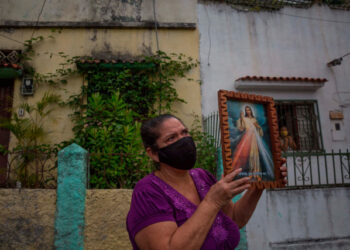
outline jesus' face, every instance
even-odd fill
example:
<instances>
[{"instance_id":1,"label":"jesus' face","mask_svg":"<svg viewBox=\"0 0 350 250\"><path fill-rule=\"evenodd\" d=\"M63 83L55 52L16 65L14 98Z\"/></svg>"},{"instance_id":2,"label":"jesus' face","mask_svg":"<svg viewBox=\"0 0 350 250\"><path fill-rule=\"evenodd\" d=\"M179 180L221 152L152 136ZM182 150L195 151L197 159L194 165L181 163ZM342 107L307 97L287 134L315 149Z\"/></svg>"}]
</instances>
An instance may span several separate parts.
<instances>
[{"instance_id":1,"label":"jesus' face","mask_svg":"<svg viewBox=\"0 0 350 250\"><path fill-rule=\"evenodd\" d=\"M248 105L247 107L246 105L245 110L246 117L252 117L252 111L250 107Z\"/></svg>"}]
</instances>

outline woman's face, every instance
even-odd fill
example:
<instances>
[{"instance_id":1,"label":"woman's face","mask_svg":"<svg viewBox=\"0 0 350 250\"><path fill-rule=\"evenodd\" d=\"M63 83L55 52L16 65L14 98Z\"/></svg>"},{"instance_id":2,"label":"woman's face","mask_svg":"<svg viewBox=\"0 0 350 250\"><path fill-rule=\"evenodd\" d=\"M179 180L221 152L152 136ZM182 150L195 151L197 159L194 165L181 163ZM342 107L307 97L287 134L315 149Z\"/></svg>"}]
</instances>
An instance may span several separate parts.
<instances>
[{"instance_id":1,"label":"woman's face","mask_svg":"<svg viewBox=\"0 0 350 250\"><path fill-rule=\"evenodd\" d=\"M158 148L162 148L171 144L184 137L189 136L189 134L188 130L178 119L174 118L170 118L166 120L159 126L159 133L160 135L156 142Z\"/></svg>"},{"instance_id":2,"label":"woman's face","mask_svg":"<svg viewBox=\"0 0 350 250\"><path fill-rule=\"evenodd\" d=\"M246 106L248 107L245 107L245 111L246 115L250 117L252 115L252 111L251 111L250 107Z\"/></svg>"}]
</instances>

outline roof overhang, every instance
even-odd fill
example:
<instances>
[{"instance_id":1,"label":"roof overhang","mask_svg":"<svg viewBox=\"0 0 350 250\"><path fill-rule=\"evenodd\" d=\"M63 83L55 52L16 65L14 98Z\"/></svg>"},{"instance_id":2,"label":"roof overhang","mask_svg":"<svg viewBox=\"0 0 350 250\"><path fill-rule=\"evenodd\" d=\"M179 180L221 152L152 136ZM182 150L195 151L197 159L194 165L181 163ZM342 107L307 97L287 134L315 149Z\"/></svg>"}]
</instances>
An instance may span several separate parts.
<instances>
[{"instance_id":1,"label":"roof overhang","mask_svg":"<svg viewBox=\"0 0 350 250\"><path fill-rule=\"evenodd\" d=\"M316 78L294 77L273 77L251 76L247 76L239 78L235 81L234 85L237 90L277 90L288 91L292 90L299 91L314 91L324 86L327 79L323 78Z\"/></svg>"}]
</instances>

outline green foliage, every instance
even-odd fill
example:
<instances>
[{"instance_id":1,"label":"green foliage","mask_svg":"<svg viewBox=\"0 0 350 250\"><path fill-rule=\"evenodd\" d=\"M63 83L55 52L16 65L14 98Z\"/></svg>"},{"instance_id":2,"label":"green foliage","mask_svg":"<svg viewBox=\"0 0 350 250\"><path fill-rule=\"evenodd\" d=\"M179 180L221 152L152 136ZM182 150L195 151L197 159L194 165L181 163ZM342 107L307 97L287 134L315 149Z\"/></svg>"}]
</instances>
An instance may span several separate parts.
<instances>
[{"instance_id":1,"label":"green foliage","mask_svg":"<svg viewBox=\"0 0 350 250\"><path fill-rule=\"evenodd\" d=\"M41 84L47 84L51 86L57 87L61 84L66 84L68 78L78 72L75 65L77 59L81 58L77 56L71 57L63 52L54 53L46 51L41 54L44 55L49 56L50 60L54 56L60 58L63 62L59 64L59 68L56 69L55 72L51 72L43 74L35 71L35 70L30 63L35 56L42 56L38 53L36 53L36 47L46 40L51 40L56 38L52 35L55 33L61 33L61 30L51 29L51 35L46 37L42 36L33 37L29 39L24 42L24 47L23 51L21 55L21 59L23 66L25 74L33 76L37 88Z\"/></svg>"},{"instance_id":2,"label":"green foliage","mask_svg":"<svg viewBox=\"0 0 350 250\"><path fill-rule=\"evenodd\" d=\"M75 141L84 148L89 150L91 155L90 162L90 184L92 188L130 188L134 186L137 181L151 171L150 162L144 152L140 135L140 123L134 121L135 113L127 108L118 91L109 98L103 98L103 94L95 93L89 96L87 110L78 119L74 128L75 136Z\"/></svg>"},{"instance_id":3,"label":"green foliage","mask_svg":"<svg viewBox=\"0 0 350 250\"><path fill-rule=\"evenodd\" d=\"M37 73L29 63L34 56L40 56L35 51L36 47L46 39L55 39L52 35L45 38L42 36L34 37L26 41L22 60L26 61L25 73L33 75L37 89L41 83L60 89L62 84L66 84L69 77L76 73L83 74L89 85L81 87L81 93L70 97L65 103L70 105L73 110L72 119L74 123L74 139L67 141L55 146L55 150L63 147L74 141L91 153L90 168L90 185L94 188L132 188L138 180L151 171L151 163L143 148L140 135L140 121L147 119L159 113L170 112L172 105L176 102L185 102L178 95L173 85L178 78L184 78L191 69L197 66L198 62L182 54L169 54L159 51L153 56L144 56L140 62L130 63L119 69L109 70L104 70L100 68L84 70L75 68L79 57L70 57L62 52L55 54L51 52L45 52L41 55L60 57L62 62L54 72L43 74ZM27 156L20 158L22 170L18 172L25 183L29 183L28 164L40 159L39 153L30 158L26 152L39 152L43 150L48 153L54 150L54 148L42 143L39 139L47 136L47 132L43 128L42 118L47 116L52 111L41 104L34 107L24 104L23 106L30 118L34 112L39 119L19 118L16 114L12 118L9 129L18 139L18 146L16 150ZM154 65L154 67L138 67L138 64ZM205 140L197 132L200 143ZM28 131L32 132L33 136L29 135ZM34 183L38 183L37 176Z\"/></svg>"},{"instance_id":4,"label":"green foliage","mask_svg":"<svg viewBox=\"0 0 350 250\"><path fill-rule=\"evenodd\" d=\"M50 161L54 157L58 150L57 145L49 145L43 143L44 139L50 132L44 129L44 124L48 116L53 110L55 105L61 100L59 95L45 93L41 100L34 105L30 105L26 103L21 104L20 106L25 112L25 117L19 117L16 112L13 112L10 119L0 119L0 127L7 129L13 134L17 141L16 147L9 151L3 146L0 147L0 153L9 155L9 166L15 168L10 170L11 177L15 176L16 181L20 181L23 187L42 187L53 186L49 182L53 180L52 170L55 170Z\"/></svg>"},{"instance_id":5,"label":"green foliage","mask_svg":"<svg viewBox=\"0 0 350 250\"><path fill-rule=\"evenodd\" d=\"M185 77L186 73L199 64L192 59L182 54L171 54L170 56L163 52L159 51L156 55L144 57L142 62L134 62L134 66L138 64L152 64L156 66L152 68L138 69L136 67L130 68L126 67L118 70L108 71L97 68L93 70L81 71L86 74L86 78L89 83L88 89L83 89L81 96L74 96L70 103L80 104L82 99L86 94L89 96L93 93L97 92L105 97L109 96L117 90L119 91L128 108L134 111L137 119L144 119L157 113L166 112L170 112L172 104L176 102L185 102L178 95L176 90L173 86L177 78ZM78 97L79 100L73 99ZM192 79L187 80L192 81Z\"/></svg>"},{"instance_id":6,"label":"green foliage","mask_svg":"<svg viewBox=\"0 0 350 250\"><path fill-rule=\"evenodd\" d=\"M132 68L126 66L117 70L109 71L98 68L85 71L81 68L81 73L84 73L89 84L88 86L83 86L80 94L71 97L68 103L75 109L73 116L75 137L74 141L86 149L91 153L90 170L91 175L90 182L92 188L132 188L137 181L152 170L151 163L143 148L140 133L140 121L165 111L171 112L171 105L175 102L184 102L178 95L173 85L178 77L184 77L188 71L197 66L196 62L182 54L178 55L174 54L168 55L163 52L159 52L155 55L146 57L139 63L135 62ZM146 67L137 67L138 64L156 65L152 68ZM88 97L87 105L83 100Z\"/></svg>"},{"instance_id":7,"label":"green foliage","mask_svg":"<svg viewBox=\"0 0 350 250\"><path fill-rule=\"evenodd\" d=\"M212 173L215 177L216 175L217 159L217 150L215 146L215 141L213 137L206 133L202 131L202 129L200 121L198 117L197 116L191 128L190 133L194 140L196 144L197 150L197 159L196 163L195 168L200 168L205 169Z\"/></svg>"}]
</instances>

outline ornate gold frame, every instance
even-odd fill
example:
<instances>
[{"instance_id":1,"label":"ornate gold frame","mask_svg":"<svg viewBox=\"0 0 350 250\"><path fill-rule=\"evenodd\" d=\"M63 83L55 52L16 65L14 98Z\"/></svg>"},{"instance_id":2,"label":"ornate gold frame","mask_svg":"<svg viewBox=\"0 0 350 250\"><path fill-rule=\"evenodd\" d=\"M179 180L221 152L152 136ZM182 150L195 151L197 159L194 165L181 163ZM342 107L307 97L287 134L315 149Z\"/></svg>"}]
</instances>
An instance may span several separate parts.
<instances>
[{"instance_id":1,"label":"ornate gold frame","mask_svg":"<svg viewBox=\"0 0 350 250\"><path fill-rule=\"evenodd\" d=\"M260 189L267 188L275 188L284 187L283 177L281 175L279 166L281 165L281 152L279 138L279 134L276 110L274 104L273 98L271 97L257 95L245 93L222 90L218 91L219 114L220 118L221 140L223 162L224 172L225 175L233 171L234 167L232 165L233 161L232 158L232 154L230 146L230 139L228 119L228 115L227 100L239 101L259 104L263 104L266 112L268 123L271 145L271 151L273 159L275 179L275 181L255 181L250 184Z\"/></svg>"}]
</instances>

